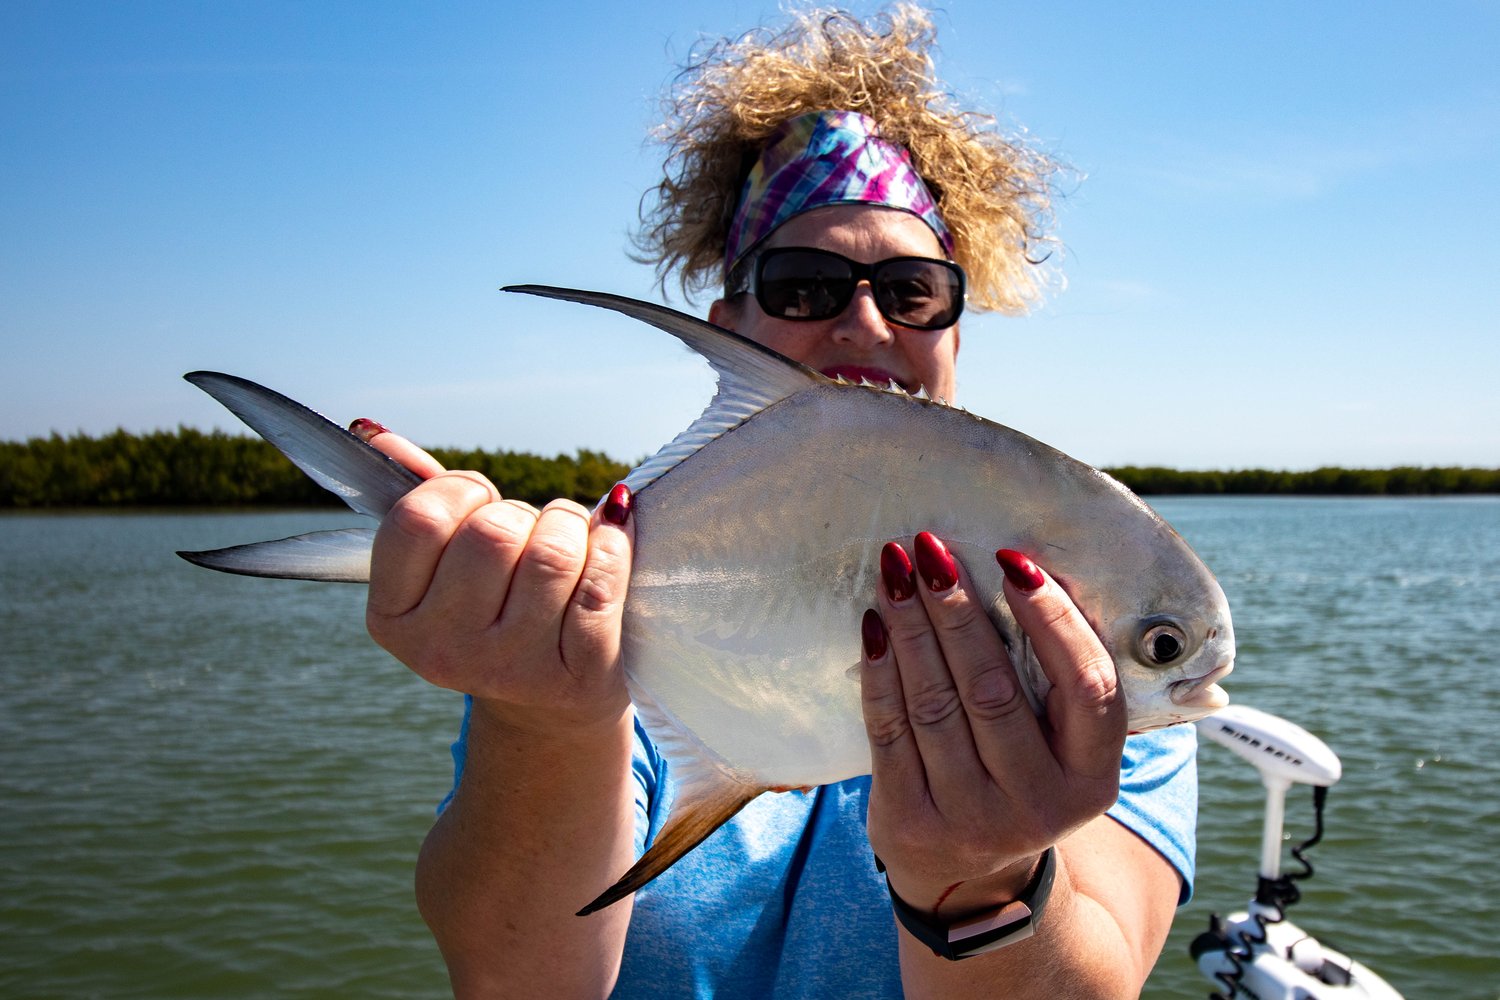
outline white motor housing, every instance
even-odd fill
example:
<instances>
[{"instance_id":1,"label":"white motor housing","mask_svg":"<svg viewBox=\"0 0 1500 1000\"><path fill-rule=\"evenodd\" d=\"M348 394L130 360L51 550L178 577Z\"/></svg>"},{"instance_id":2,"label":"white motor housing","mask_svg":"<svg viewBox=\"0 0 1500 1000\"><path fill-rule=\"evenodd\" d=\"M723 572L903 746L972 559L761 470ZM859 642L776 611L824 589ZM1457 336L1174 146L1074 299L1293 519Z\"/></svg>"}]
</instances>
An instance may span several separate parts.
<instances>
[{"instance_id":1,"label":"white motor housing","mask_svg":"<svg viewBox=\"0 0 1500 1000\"><path fill-rule=\"evenodd\" d=\"M1294 723L1247 706L1232 704L1197 722L1199 733L1223 745L1255 766L1265 778L1275 778L1286 782L1330 786L1341 778L1341 764L1336 754L1320 739Z\"/></svg>"}]
</instances>

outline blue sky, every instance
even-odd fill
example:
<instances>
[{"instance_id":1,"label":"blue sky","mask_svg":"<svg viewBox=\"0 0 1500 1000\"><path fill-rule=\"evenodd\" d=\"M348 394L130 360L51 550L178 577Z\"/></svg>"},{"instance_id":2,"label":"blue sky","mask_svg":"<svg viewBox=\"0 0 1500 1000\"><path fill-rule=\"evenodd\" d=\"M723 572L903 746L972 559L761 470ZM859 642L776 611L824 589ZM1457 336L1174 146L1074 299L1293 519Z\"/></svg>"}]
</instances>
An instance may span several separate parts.
<instances>
[{"instance_id":1,"label":"blue sky","mask_svg":"<svg viewBox=\"0 0 1500 1000\"><path fill-rule=\"evenodd\" d=\"M664 0L654 3L86 3L10 0L0 11L0 437L239 424L177 376L204 367L265 381L341 421L368 415L425 443L556 452L588 446L630 460L651 452L694 417L712 392L708 369L666 336L618 317L499 293L500 284L541 281L659 299L652 272L625 256L639 198L660 173L659 153L645 141L662 90L695 41L780 20L774 2ZM1019 128L1079 172L1058 212L1068 285L1029 318L966 317L958 402L1097 464L1155 463L1197 468L1500 464L1500 275L1500 7L1488 2L1024 3L952 0L939 10L939 71L953 90Z\"/></svg>"}]
</instances>

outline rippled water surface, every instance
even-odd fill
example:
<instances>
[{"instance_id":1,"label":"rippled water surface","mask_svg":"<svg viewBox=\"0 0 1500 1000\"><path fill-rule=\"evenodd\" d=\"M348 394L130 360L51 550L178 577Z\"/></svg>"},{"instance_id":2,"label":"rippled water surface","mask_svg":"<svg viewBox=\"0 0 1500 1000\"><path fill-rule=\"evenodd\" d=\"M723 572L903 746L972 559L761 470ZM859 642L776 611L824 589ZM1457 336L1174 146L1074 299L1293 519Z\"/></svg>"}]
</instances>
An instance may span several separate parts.
<instances>
[{"instance_id":1,"label":"rippled water surface","mask_svg":"<svg viewBox=\"0 0 1500 1000\"><path fill-rule=\"evenodd\" d=\"M363 587L231 578L190 567L170 554L351 523L339 514L8 515L0 520L0 997L443 996L443 963L415 912L410 885L415 852L451 776L447 750L460 710L455 696L428 688L371 644L362 628ZM1287 717L1321 736L1342 758L1345 775L1329 796L1326 839L1311 854L1318 871L1291 916L1301 925L1373 966L1409 997L1500 997L1500 876L1500 663L1500 499L1188 499L1156 502L1217 573L1233 605L1241 654L1229 685L1235 700ZM1203 751L1198 894L1182 911L1146 996L1206 996L1209 990L1185 952L1211 912L1241 908L1254 885L1263 794L1250 767L1213 744ZM1298 841L1311 830L1310 797L1296 788L1288 807L1288 832Z\"/></svg>"}]
</instances>

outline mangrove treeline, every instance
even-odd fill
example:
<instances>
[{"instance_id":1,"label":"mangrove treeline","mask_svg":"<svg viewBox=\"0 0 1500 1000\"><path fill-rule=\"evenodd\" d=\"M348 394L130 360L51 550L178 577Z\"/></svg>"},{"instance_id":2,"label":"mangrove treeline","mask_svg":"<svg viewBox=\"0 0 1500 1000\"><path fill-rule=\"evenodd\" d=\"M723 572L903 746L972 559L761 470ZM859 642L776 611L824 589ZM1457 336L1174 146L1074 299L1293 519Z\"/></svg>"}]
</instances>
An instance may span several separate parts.
<instances>
[{"instance_id":1,"label":"mangrove treeline","mask_svg":"<svg viewBox=\"0 0 1500 1000\"><path fill-rule=\"evenodd\" d=\"M0 508L32 508L90 506L340 505L340 501L308 478L269 443L259 438L182 428L136 435L122 430L101 437L56 435L19 442L0 442ZM506 496L540 504L561 496L591 505L630 469L600 453L585 450L549 458L527 453L433 448L430 452L448 468L472 469L486 474Z\"/></svg>"},{"instance_id":2,"label":"mangrove treeline","mask_svg":"<svg viewBox=\"0 0 1500 1000\"><path fill-rule=\"evenodd\" d=\"M1307 471L1280 471L1260 469L1221 471L1181 471L1168 468L1125 466L1105 470L1141 495L1184 494L1262 495L1377 495L1404 496L1500 493L1500 469L1452 467L1399 467L1387 469L1357 469L1325 467Z\"/></svg>"},{"instance_id":3,"label":"mangrove treeline","mask_svg":"<svg viewBox=\"0 0 1500 1000\"><path fill-rule=\"evenodd\" d=\"M313 483L266 442L258 438L184 428L135 435L121 430L103 436L57 435L20 442L0 442L0 508L119 506L336 505L338 501ZM1325 468L1295 472L1255 469L1224 471L1185 471L1159 467L1127 466L1105 470L1140 494L1343 495L1420 495L1500 493L1500 469L1433 467L1378 469ZM538 504L563 496L591 505L629 470L626 464L589 450L549 458L528 453L434 448L431 453L448 468L476 469L489 477L505 495Z\"/></svg>"}]
</instances>

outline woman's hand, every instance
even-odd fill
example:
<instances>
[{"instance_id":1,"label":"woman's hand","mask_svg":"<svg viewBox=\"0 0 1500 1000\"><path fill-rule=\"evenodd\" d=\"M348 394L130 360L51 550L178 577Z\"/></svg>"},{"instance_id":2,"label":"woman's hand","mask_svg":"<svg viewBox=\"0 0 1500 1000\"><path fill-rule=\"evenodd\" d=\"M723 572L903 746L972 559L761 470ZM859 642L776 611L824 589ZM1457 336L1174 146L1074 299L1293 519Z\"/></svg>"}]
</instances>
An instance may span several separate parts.
<instances>
[{"instance_id":1,"label":"woman's hand","mask_svg":"<svg viewBox=\"0 0 1500 1000\"><path fill-rule=\"evenodd\" d=\"M866 613L861 697L874 762L868 834L896 892L914 908L954 917L1013 899L1027 883L1041 852L1104 812L1116 800L1126 724L1125 709L1111 658L1065 592L1024 556L1004 552L1005 596L1052 684L1043 719L1033 713L998 633L957 562L937 538L924 532L914 540L915 567L904 549L892 542L882 552L879 612Z\"/></svg>"},{"instance_id":2,"label":"woman's hand","mask_svg":"<svg viewBox=\"0 0 1500 1000\"><path fill-rule=\"evenodd\" d=\"M474 695L478 705L514 725L589 725L618 719L629 702L619 662L620 622L630 572L633 529L629 522L629 494L622 484L594 514L571 501L557 499L539 510L523 502L504 499L489 480L476 472L450 472L414 444L370 421L357 421L350 428L375 447L428 480L399 501L383 521L374 542L366 623L375 641L432 684Z\"/></svg>"}]
</instances>

